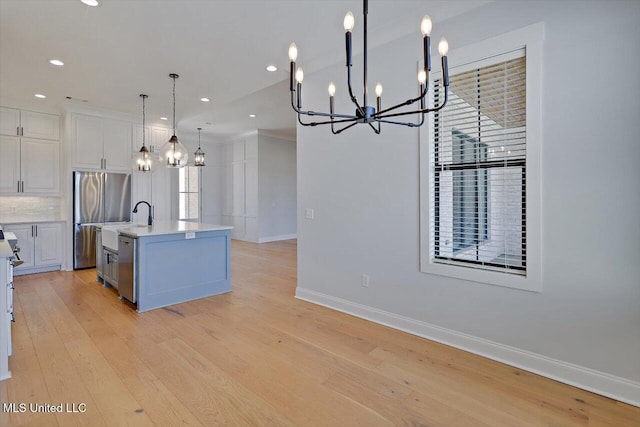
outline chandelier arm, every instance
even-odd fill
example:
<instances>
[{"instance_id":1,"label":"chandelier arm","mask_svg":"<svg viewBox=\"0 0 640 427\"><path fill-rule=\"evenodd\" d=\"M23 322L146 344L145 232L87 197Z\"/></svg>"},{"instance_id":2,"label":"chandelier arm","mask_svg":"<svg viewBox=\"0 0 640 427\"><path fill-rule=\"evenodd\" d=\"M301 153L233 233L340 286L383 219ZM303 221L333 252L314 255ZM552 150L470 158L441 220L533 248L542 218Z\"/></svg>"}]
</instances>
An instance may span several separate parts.
<instances>
[{"instance_id":1,"label":"chandelier arm","mask_svg":"<svg viewBox=\"0 0 640 427\"><path fill-rule=\"evenodd\" d=\"M448 86L445 86L445 96L443 102L440 106L433 108L427 108L414 111L389 114L382 116L376 117L376 120L407 115L416 114L422 113L423 114L434 112L441 110L446 105L448 98Z\"/></svg>"},{"instance_id":2,"label":"chandelier arm","mask_svg":"<svg viewBox=\"0 0 640 427\"><path fill-rule=\"evenodd\" d=\"M301 114L298 114L298 121L301 125L306 126L313 126L336 123L347 123L356 121L355 122L357 123L357 118L352 118L337 120L331 120L316 122L310 122L306 123L302 121Z\"/></svg>"},{"instance_id":3,"label":"chandelier arm","mask_svg":"<svg viewBox=\"0 0 640 427\"><path fill-rule=\"evenodd\" d=\"M296 113L306 115L311 116L334 117L348 119L347 121L354 120L358 119L358 117L354 115L341 114L337 113L326 113L311 111L306 111L299 108L295 105L294 97L295 91L291 93L291 103L292 107ZM336 123L344 122L344 120L340 121L336 121ZM328 120L326 123L330 123Z\"/></svg>"},{"instance_id":4,"label":"chandelier arm","mask_svg":"<svg viewBox=\"0 0 640 427\"><path fill-rule=\"evenodd\" d=\"M352 124L348 125L345 127L336 131L335 129L334 131L334 122L331 122L331 130L334 135L336 135L354 126L359 123L356 121L355 120Z\"/></svg>"},{"instance_id":5,"label":"chandelier arm","mask_svg":"<svg viewBox=\"0 0 640 427\"><path fill-rule=\"evenodd\" d=\"M379 134L380 132L380 125L378 122L378 126L377 130L376 128L371 122L367 122L372 129L376 134Z\"/></svg>"},{"instance_id":6,"label":"chandelier arm","mask_svg":"<svg viewBox=\"0 0 640 427\"><path fill-rule=\"evenodd\" d=\"M410 127L421 127L424 122L424 113L422 113L420 122L402 122L383 119L377 119L375 120L379 123L387 123L397 125L402 125Z\"/></svg>"},{"instance_id":7,"label":"chandelier arm","mask_svg":"<svg viewBox=\"0 0 640 427\"><path fill-rule=\"evenodd\" d=\"M424 89L422 92L418 97L404 101L404 102L397 104L393 106L380 111L375 114L374 117L379 117L383 114L401 107L410 105L425 97L428 90L426 85Z\"/></svg>"}]
</instances>

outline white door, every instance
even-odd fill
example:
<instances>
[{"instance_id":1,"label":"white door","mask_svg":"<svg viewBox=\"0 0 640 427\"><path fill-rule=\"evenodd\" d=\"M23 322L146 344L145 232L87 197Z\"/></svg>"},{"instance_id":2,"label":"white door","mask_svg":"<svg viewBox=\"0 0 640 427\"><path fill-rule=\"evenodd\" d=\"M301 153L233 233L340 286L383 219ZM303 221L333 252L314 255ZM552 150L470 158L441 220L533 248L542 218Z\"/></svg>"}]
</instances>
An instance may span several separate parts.
<instances>
[{"instance_id":1,"label":"white door","mask_svg":"<svg viewBox=\"0 0 640 427\"><path fill-rule=\"evenodd\" d=\"M130 172L132 163L132 123L114 120L105 119L103 128L104 136L104 157L106 160L106 169L111 170L116 170Z\"/></svg>"},{"instance_id":2,"label":"white door","mask_svg":"<svg viewBox=\"0 0 640 427\"><path fill-rule=\"evenodd\" d=\"M20 139L16 136L0 136L0 194L13 194L18 193L19 189L20 173Z\"/></svg>"},{"instance_id":3,"label":"white door","mask_svg":"<svg viewBox=\"0 0 640 427\"><path fill-rule=\"evenodd\" d=\"M23 183L23 193L45 193L56 194L60 193L60 143L57 141L22 138L21 143L21 175Z\"/></svg>"},{"instance_id":4,"label":"white door","mask_svg":"<svg viewBox=\"0 0 640 427\"><path fill-rule=\"evenodd\" d=\"M62 224L58 223L35 224L35 265L38 266L54 265L62 263Z\"/></svg>"},{"instance_id":5,"label":"white door","mask_svg":"<svg viewBox=\"0 0 640 427\"><path fill-rule=\"evenodd\" d=\"M20 111L12 108L0 107L0 135L19 136L20 118Z\"/></svg>"},{"instance_id":6,"label":"white door","mask_svg":"<svg viewBox=\"0 0 640 427\"><path fill-rule=\"evenodd\" d=\"M22 111L21 115L22 137L55 140L60 140L60 120L58 115L26 111Z\"/></svg>"},{"instance_id":7,"label":"white door","mask_svg":"<svg viewBox=\"0 0 640 427\"><path fill-rule=\"evenodd\" d=\"M73 161L73 167L79 168L102 169L103 147L103 123L101 118L97 117L74 114L72 120Z\"/></svg>"},{"instance_id":8,"label":"white door","mask_svg":"<svg viewBox=\"0 0 640 427\"><path fill-rule=\"evenodd\" d=\"M17 245L20 247L19 258L25 262L20 266L16 267L16 271L34 266L34 246L35 232L33 224L17 224L15 225L8 225L4 226L4 230L15 234L17 238Z\"/></svg>"}]
</instances>

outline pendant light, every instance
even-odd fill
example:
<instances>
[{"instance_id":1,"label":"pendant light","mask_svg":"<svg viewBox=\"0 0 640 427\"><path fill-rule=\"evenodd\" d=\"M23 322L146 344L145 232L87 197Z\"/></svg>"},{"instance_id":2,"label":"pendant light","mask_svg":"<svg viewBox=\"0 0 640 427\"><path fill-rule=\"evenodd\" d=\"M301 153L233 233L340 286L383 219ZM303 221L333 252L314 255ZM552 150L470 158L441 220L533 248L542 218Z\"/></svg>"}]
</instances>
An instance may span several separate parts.
<instances>
[{"instance_id":1,"label":"pendant light","mask_svg":"<svg viewBox=\"0 0 640 427\"><path fill-rule=\"evenodd\" d=\"M133 169L142 172L150 172L152 165L152 160L151 155L146 146L146 126L145 101L148 96L144 94L139 95L142 99L142 129L143 134L142 141L142 146L138 153L135 154L133 158Z\"/></svg>"},{"instance_id":2,"label":"pendant light","mask_svg":"<svg viewBox=\"0 0 640 427\"><path fill-rule=\"evenodd\" d=\"M195 151L194 156L194 165L197 166L205 166L205 154L200 147L201 131L202 128L197 128L198 130L198 144L199 142L198 149Z\"/></svg>"},{"instance_id":3,"label":"pendant light","mask_svg":"<svg viewBox=\"0 0 640 427\"><path fill-rule=\"evenodd\" d=\"M173 73L168 76L173 79L173 134L168 142L163 145L161 152L161 158L165 163L167 167L174 168L182 168L187 164L188 158L188 152L185 146L181 143L179 141L176 135L175 103L175 81L180 75Z\"/></svg>"}]
</instances>

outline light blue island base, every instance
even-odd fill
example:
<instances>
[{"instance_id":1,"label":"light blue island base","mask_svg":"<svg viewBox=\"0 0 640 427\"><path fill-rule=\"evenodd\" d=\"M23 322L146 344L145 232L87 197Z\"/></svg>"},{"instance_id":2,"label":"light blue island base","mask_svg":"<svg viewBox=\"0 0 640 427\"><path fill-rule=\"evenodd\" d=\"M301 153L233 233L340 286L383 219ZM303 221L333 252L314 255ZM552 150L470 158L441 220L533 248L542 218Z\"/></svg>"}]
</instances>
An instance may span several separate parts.
<instances>
[{"instance_id":1,"label":"light blue island base","mask_svg":"<svg viewBox=\"0 0 640 427\"><path fill-rule=\"evenodd\" d=\"M129 235L136 238L135 261L135 289L137 297L137 311L142 312L171 305L224 293L231 291L230 262L230 228L211 231L198 231L193 233L155 234L134 233L130 234L125 230L120 230L120 234Z\"/></svg>"}]
</instances>

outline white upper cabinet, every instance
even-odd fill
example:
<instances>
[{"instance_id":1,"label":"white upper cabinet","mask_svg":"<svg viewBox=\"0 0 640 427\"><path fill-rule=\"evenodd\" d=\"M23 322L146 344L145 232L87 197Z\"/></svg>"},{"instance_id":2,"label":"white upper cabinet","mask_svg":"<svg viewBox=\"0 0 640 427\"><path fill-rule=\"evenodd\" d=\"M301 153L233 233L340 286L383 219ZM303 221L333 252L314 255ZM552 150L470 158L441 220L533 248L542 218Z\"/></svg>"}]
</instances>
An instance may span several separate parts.
<instances>
[{"instance_id":1,"label":"white upper cabinet","mask_svg":"<svg viewBox=\"0 0 640 427\"><path fill-rule=\"evenodd\" d=\"M73 115L72 120L74 166L81 168L102 168L103 151L102 148L103 123L101 118L91 116Z\"/></svg>"},{"instance_id":2,"label":"white upper cabinet","mask_svg":"<svg viewBox=\"0 0 640 427\"><path fill-rule=\"evenodd\" d=\"M60 155L59 142L55 141L42 140L27 138L22 138L21 143L21 167L22 193L55 193L59 191L60 185Z\"/></svg>"},{"instance_id":3,"label":"white upper cabinet","mask_svg":"<svg viewBox=\"0 0 640 427\"><path fill-rule=\"evenodd\" d=\"M20 188L20 138L15 136L6 136L2 135L0 138L0 193L15 193L19 192Z\"/></svg>"},{"instance_id":4,"label":"white upper cabinet","mask_svg":"<svg viewBox=\"0 0 640 427\"><path fill-rule=\"evenodd\" d=\"M21 194L48 195L60 193L60 121L59 116L51 114L17 110L12 108L0 107L0 126L2 135L0 137L0 194Z\"/></svg>"},{"instance_id":5,"label":"white upper cabinet","mask_svg":"<svg viewBox=\"0 0 640 427\"><path fill-rule=\"evenodd\" d=\"M30 138L56 140L60 140L60 127L58 115L28 111L23 111L16 109L4 107L0 107L0 134L11 136L22 136Z\"/></svg>"},{"instance_id":6,"label":"white upper cabinet","mask_svg":"<svg viewBox=\"0 0 640 427\"><path fill-rule=\"evenodd\" d=\"M132 125L128 122L80 114L72 114L72 127L73 167L84 169L99 169L119 171L131 171L132 143Z\"/></svg>"},{"instance_id":7,"label":"white upper cabinet","mask_svg":"<svg viewBox=\"0 0 640 427\"><path fill-rule=\"evenodd\" d=\"M114 170L130 170L132 162L132 125L127 122L105 119L103 128L104 134L104 144L103 149L105 161L105 169Z\"/></svg>"},{"instance_id":8,"label":"white upper cabinet","mask_svg":"<svg viewBox=\"0 0 640 427\"><path fill-rule=\"evenodd\" d=\"M16 136L20 136L20 110L9 108L4 107L0 107L0 135Z\"/></svg>"},{"instance_id":9,"label":"white upper cabinet","mask_svg":"<svg viewBox=\"0 0 640 427\"><path fill-rule=\"evenodd\" d=\"M22 129L21 136L28 138L33 138L53 140L59 141L60 137L60 133L59 116L50 114L40 113L28 111L21 111L21 125Z\"/></svg>"}]
</instances>

